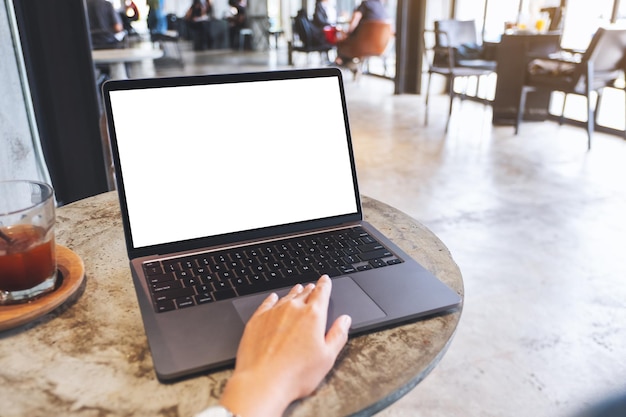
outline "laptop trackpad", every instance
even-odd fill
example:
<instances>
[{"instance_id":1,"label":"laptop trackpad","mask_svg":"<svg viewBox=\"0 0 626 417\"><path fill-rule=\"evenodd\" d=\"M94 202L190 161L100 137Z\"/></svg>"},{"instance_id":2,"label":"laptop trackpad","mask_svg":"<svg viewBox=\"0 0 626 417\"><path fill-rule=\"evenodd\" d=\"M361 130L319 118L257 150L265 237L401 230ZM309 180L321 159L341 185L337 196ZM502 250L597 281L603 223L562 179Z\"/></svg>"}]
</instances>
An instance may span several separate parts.
<instances>
[{"instance_id":1,"label":"laptop trackpad","mask_svg":"<svg viewBox=\"0 0 626 417\"><path fill-rule=\"evenodd\" d=\"M327 326L327 330L336 318L343 314L349 314L352 318L352 328L358 327L362 324L385 317L386 315L362 289L349 277L342 277L337 279L333 279L333 286L329 308ZM235 300L233 300L233 304L244 323L246 323L257 308L267 296L268 292ZM285 288L275 292L281 297L288 293L291 288Z\"/></svg>"}]
</instances>

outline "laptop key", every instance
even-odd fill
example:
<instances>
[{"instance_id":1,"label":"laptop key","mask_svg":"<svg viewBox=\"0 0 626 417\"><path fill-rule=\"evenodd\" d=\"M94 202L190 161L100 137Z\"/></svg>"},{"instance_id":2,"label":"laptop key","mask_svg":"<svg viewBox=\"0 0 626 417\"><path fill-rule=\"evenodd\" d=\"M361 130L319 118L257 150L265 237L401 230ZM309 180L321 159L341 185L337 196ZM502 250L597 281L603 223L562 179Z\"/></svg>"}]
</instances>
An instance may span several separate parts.
<instances>
[{"instance_id":1,"label":"laptop key","mask_svg":"<svg viewBox=\"0 0 626 417\"><path fill-rule=\"evenodd\" d=\"M317 272L311 269L305 272L303 272L295 276L283 280L284 283L288 281L287 285L293 286L299 283L304 285L309 282L314 282L318 280L321 275Z\"/></svg>"},{"instance_id":2,"label":"laptop key","mask_svg":"<svg viewBox=\"0 0 626 417\"><path fill-rule=\"evenodd\" d=\"M176 304L179 309L194 306L195 304L193 297L181 297L183 298L178 298L175 300Z\"/></svg>"},{"instance_id":3,"label":"laptop key","mask_svg":"<svg viewBox=\"0 0 626 417\"><path fill-rule=\"evenodd\" d=\"M387 266L387 263L381 259L373 259L368 262L375 268L379 268L380 267Z\"/></svg>"},{"instance_id":4,"label":"laptop key","mask_svg":"<svg viewBox=\"0 0 626 417\"><path fill-rule=\"evenodd\" d=\"M195 276L197 276L205 274L209 272L207 268L203 266L203 267L192 268L194 269L192 271Z\"/></svg>"},{"instance_id":5,"label":"laptop key","mask_svg":"<svg viewBox=\"0 0 626 417\"><path fill-rule=\"evenodd\" d=\"M236 297L237 295L235 291L231 288L226 288L228 289L223 289L213 292L213 297L214 295L215 300L220 301L218 300L223 300Z\"/></svg>"},{"instance_id":6,"label":"laptop key","mask_svg":"<svg viewBox=\"0 0 626 417\"><path fill-rule=\"evenodd\" d=\"M215 300L211 293L205 292L199 294L195 296L194 297L197 304L203 304L207 303L212 302Z\"/></svg>"},{"instance_id":7,"label":"laptop key","mask_svg":"<svg viewBox=\"0 0 626 417\"><path fill-rule=\"evenodd\" d=\"M265 277L262 276L264 275L253 273L252 274L247 276L248 280L252 283L250 284L256 285L258 284L266 281Z\"/></svg>"},{"instance_id":8,"label":"laptop key","mask_svg":"<svg viewBox=\"0 0 626 417\"><path fill-rule=\"evenodd\" d=\"M199 294L205 293L209 293L215 290L212 284L200 284L195 286L196 293Z\"/></svg>"},{"instance_id":9,"label":"laptop key","mask_svg":"<svg viewBox=\"0 0 626 417\"><path fill-rule=\"evenodd\" d=\"M318 270L318 275L320 276L325 274L332 278L343 274L337 269L339 268L326 268L328 269L324 269Z\"/></svg>"},{"instance_id":10,"label":"laptop key","mask_svg":"<svg viewBox=\"0 0 626 417\"><path fill-rule=\"evenodd\" d=\"M167 261L163 262L164 270L167 272L174 272L182 270L182 268L178 260L169 260L171 261Z\"/></svg>"},{"instance_id":11,"label":"laptop key","mask_svg":"<svg viewBox=\"0 0 626 417\"><path fill-rule=\"evenodd\" d=\"M282 278L280 273L277 271L269 271L265 273L264 274L268 281L279 280Z\"/></svg>"},{"instance_id":12,"label":"laptop key","mask_svg":"<svg viewBox=\"0 0 626 417\"><path fill-rule=\"evenodd\" d=\"M280 271L283 275L283 276L288 278L299 275L298 271L295 268L291 267L286 267Z\"/></svg>"},{"instance_id":13,"label":"laptop key","mask_svg":"<svg viewBox=\"0 0 626 417\"><path fill-rule=\"evenodd\" d=\"M204 274L196 277L203 283L206 284L209 284L218 281L216 274Z\"/></svg>"},{"instance_id":14,"label":"laptop key","mask_svg":"<svg viewBox=\"0 0 626 417\"><path fill-rule=\"evenodd\" d=\"M223 270L225 271L219 272L218 271L217 276L219 280L220 281L227 281L232 278L234 278L234 273L228 270Z\"/></svg>"},{"instance_id":15,"label":"laptop key","mask_svg":"<svg viewBox=\"0 0 626 417\"><path fill-rule=\"evenodd\" d=\"M148 266L148 264L144 265L144 270L147 276L151 276L156 275L163 274L163 268L159 265ZM154 264L152 261L150 264Z\"/></svg>"},{"instance_id":16,"label":"laptop key","mask_svg":"<svg viewBox=\"0 0 626 417\"><path fill-rule=\"evenodd\" d=\"M360 260L355 256L357 255L352 255L341 258L348 264L352 264L360 262Z\"/></svg>"},{"instance_id":17,"label":"laptop key","mask_svg":"<svg viewBox=\"0 0 626 417\"><path fill-rule=\"evenodd\" d=\"M359 251L359 250L353 247L347 247L343 248L344 255L354 255L360 252Z\"/></svg>"},{"instance_id":18,"label":"laptop key","mask_svg":"<svg viewBox=\"0 0 626 417\"><path fill-rule=\"evenodd\" d=\"M235 287L245 286L250 285L246 278L234 278L230 280L232 286Z\"/></svg>"},{"instance_id":19,"label":"laptop key","mask_svg":"<svg viewBox=\"0 0 626 417\"><path fill-rule=\"evenodd\" d=\"M174 281L175 279L174 273L169 273L163 274L163 273L156 275L151 275L147 277L150 284L155 284L170 281Z\"/></svg>"},{"instance_id":20,"label":"laptop key","mask_svg":"<svg viewBox=\"0 0 626 417\"><path fill-rule=\"evenodd\" d=\"M160 301L156 303L156 308L157 312L164 312L173 310L176 308L175 304L173 300L163 300L165 301Z\"/></svg>"},{"instance_id":21,"label":"laptop key","mask_svg":"<svg viewBox=\"0 0 626 417\"><path fill-rule=\"evenodd\" d=\"M373 243L377 241L370 236L368 234L367 236L361 237L361 241L366 244Z\"/></svg>"},{"instance_id":22,"label":"laptop key","mask_svg":"<svg viewBox=\"0 0 626 417\"><path fill-rule=\"evenodd\" d=\"M181 279L188 278L193 276L190 270L187 270L186 269L179 271L175 272L177 279Z\"/></svg>"},{"instance_id":23,"label":"laptop key","mask_svg":"<svg viewBox=\"0 0 626 417\"><path fill-rule=\"evenodd\" d=\"M344 274L348 274L356 272L356 270L353 266L349 265L344 265L346 266L341 266L338 268L341 273Z\"/></svg>"},{"instance_id":24,"label":"laptop key","mask_svg":"<svg viewBox=\"0 0 626 417\"><path fill-rule=\"evenodd\" d=\"M315 282L320 276L315 272L309 272L309 273L293 275L282 278L277 278L267 281L263 281L246 286L237 287L237 292L241 295L248 295L271 290L287 287L291 287L299 283L304 284L308 282Z\"/></svg>"},{"instance_id":25,"label":"laptop key","mask_svg":"<svg viewBox=\"0 0 626 417\"><path fill-rule=\"evenodd\" d=\"M284 285L277 281L268 282L270 281L262 281L253 285L237 287L237 291L240 296L254 294L261 292L275 289L280 287Z\"/></svg>"},{"instance_id":26,"label":"laptop key","mask_svg":"<svg viewBox=\"0 0 626 417\"><path fill-rule=\"evenodd\" d=\"M185 278L181 279L185 287L190 287L194 286L199 285L201 284L201 280L199 278L193 277L188 277L190 278Z\"/></svg>"},{"instance_id":27,"label":"laptop key","mask_svg":"<svg viewBox=\"0 0 626 417\"><path fill-rule=\"evenodd\" d=\"M167 300L171 300L182 297L190 296L195 294L194 288L176 288L178 289L164 290L153 294L154 299L157 303L161 301Z\"/></svg>"},{"instance_id":28,"label":"laptop key","mask_svg":"<svg viewBox=\"0 0 626 417\"><path fill-rule=\"evenodd\" d=\"M169 281L167 282L160 283L154 284L152 285L152 289L153 293L161 292L181 288L183 287L181 282L179 281Z\"/></svg>"},{"instance_id":29,"label":"laptop key","mask_svg":"<svg viewBox=\"0 0 626 417\"><path fill-rule=\"evenodd\" d=\"M359 253L358 256L362 261L367 261L378 258L382 258L392 256L390 252L385 249L381 249L377 250L366 252Z\"/></svg>"},{"instance_id":30,"label":"laptop key","mask_svg":"<svg viewBox=\"0 0 626 417\"><path fill-rule=\"evenodd\" d=\"M384 246L378 243L370 243L366 244L362 244L358 246L358 249L362 252L368 252L376 250L384 249Z\"/></svg>"}]
</instances>

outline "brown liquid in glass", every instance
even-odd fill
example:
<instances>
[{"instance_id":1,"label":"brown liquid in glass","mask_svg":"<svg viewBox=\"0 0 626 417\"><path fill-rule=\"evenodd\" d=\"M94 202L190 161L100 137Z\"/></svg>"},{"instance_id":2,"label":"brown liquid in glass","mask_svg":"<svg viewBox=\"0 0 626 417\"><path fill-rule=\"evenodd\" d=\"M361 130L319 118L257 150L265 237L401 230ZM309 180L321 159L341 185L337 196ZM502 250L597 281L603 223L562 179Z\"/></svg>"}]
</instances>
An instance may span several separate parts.
<instances>
[{"instance_id":1,"label":"brown liquid in glass","mask_svg":"<svg viewBox=\"0 0 626 417\"><path fill-rule=\"evenodd\" d=\"M29 225L18 225L1 229L4 235L0 242L0 291L18 291L30 289L40 284L53 275L56 267L55 262L55 242L53 238L45 242L45 229Z\"/></svg>"}]
</instances>

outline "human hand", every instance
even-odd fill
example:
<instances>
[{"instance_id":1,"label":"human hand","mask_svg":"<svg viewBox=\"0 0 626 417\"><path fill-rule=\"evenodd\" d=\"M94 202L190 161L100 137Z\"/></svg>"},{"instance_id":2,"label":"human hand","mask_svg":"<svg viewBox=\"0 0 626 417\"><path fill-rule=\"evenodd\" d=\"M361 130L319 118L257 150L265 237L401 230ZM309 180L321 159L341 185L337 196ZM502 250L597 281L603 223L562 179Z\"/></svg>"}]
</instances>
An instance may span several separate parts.
<instances>
[{"instance_id":1,"label":"human hand","mask_svg":"<svg viewBox=\"0 0 626 417\"><path fill-rule=\"evenodd\" d=\"M237 354L235 370L225 389L220 402L232 412L243 417L280 416L292 401L311 394L332 367L339 353L347 341L351 318L346 315L339 317L325 335L328 307L332 284L330 278L324 274L316 284L297 285L280 300L275 293L268 296L247 323Z\"/></svg>"}]
</instances>

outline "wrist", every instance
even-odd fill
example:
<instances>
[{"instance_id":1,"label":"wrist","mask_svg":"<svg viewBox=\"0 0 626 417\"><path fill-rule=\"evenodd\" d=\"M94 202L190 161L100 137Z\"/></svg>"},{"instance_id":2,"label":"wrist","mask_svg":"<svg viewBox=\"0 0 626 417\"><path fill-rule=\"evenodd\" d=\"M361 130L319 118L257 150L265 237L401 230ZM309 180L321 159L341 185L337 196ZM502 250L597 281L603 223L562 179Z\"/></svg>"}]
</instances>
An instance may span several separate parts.
<instances>
[{"instance_id":1,"label":"wrist","mask_svg":"<svg viewBox=\"0 0 626 417\"><path fill-rule=\"evenodd\" d=\"M281 388L272 383L268 383L268 380L255 375L240 373L235 373L227 383L219 403L233 413L241 417L277 417L282 416L284 412L289 405L295 398L291 398L287 393L288 391Z\"/></svg>"}]
</instances>

